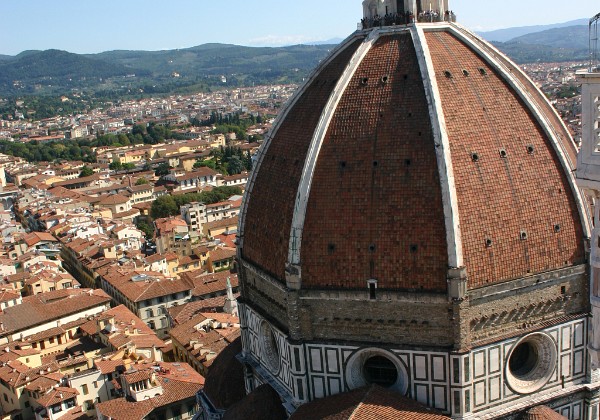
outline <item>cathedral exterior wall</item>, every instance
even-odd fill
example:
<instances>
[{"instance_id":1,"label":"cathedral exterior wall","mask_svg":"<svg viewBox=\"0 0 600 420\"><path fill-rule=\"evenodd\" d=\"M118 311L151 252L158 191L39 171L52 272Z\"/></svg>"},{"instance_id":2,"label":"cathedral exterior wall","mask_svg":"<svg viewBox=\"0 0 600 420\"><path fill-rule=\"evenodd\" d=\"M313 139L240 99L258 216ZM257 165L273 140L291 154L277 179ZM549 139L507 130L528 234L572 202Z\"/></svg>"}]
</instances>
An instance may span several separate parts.
<instances>
[{"instance_id":1,"label":"cathedral exterior wall","mask_svg":"<svg viewBox=\"0 0 600 420\"><path fill-rule=\"evenodd\" d=\"M354 362L362 353L385 354L397 363L403 383L403 393L423 403L450 414L455 418L509 418L513 414L532 405L532 401L547 404L560 411L571 420L583 419L586 408L583 398L588 368L587 342L588 320L586 316L546 328L535 332L550 338L555 354L551 377L545 385L534 393L516 393L507 382L508 362L511 352L523 337L517 337L475 348L464 354L425 348L409 350L389 347L342 345L316 341L296 344L282 331L269 326L275 338L278 363L273 366L273 354L269 355L264 331L267 320L249 305L241 304L240 312L246 326L242 333L244 348L243 359L254 375L256 385L268 381L286 394L289 406L297 406L308 401L347 391L360 383L361 365Z\"/></svg>"}]
</instances>

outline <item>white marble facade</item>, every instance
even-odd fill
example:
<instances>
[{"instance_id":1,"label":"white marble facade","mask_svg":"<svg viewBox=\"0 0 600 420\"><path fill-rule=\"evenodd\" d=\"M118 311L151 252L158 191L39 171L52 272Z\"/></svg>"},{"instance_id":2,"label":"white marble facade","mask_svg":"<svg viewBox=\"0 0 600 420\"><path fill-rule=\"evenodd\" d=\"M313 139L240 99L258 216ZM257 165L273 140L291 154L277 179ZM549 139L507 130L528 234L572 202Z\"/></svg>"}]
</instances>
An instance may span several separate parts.
<instances>
[{"instance_id":1,"label":"white marble facade","mask_svg":"<svg viewBox=\"0 0 600 420\"><path fill-rule=\"evenodd\" d=\"M509 415L532 405L532 399L548 405L571 420L593 419L592 409L597 410L597 402L585 402L584 397L588 368L588 319L583 317L533 333L533 339L542 337L549 349L547 375L538 382L538 375L525 384L511 384L509 362L513 350L524 340L531 340L531 334L509 339L477 348L466 354L444 352L344 346L315 343L291 344L285 334L272 326L248 305L240 305L241 324L248 326L242 332L244 362L250 367L247 385L250 390L259 384L269 382L285 399L285 406L290 410L308 401L337 394L364 385L365 381L361 381L363 356L381 355L393 361L398 369L398 381L393 387L404 394L426 405L440 410L457 419L476 419L494 418L504 413Z\"/></svg>"}]
</instances>

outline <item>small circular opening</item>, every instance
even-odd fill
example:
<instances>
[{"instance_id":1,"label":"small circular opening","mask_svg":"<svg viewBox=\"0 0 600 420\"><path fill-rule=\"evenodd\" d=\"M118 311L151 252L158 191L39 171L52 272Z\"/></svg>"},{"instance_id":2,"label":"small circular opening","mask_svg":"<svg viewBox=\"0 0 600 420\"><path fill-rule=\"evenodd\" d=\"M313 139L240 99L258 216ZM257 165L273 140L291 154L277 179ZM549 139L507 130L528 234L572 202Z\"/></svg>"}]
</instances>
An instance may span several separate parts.
<instances>
[{"instance_id":1,"label":"small circular opening","mask_svg":"<svg viewBox=\"0 0 600 420\"><path fill-rule=\"evenodd\" d=\"M450 71L446 70L444 72L445 77L450 78L452 78L452 73Z\"/></svg>"},{"instance_id":2,"label":"small circular opening","mask_svg":"<svg viewBox=\"0 0 600 420\"><path fill-rule=\"evenodd\" d=\"M527 153L529 154L533 154L535 150L535 149L532 145L528 145L530 146L527 146Z\"/></svg>"},{"instance_id":3,"label":"small circular opening","mask_svg":"<svg viewBox=\"0 0 600 420\"><path fill-rule=\"evenodd\" d=\"M416 245L411 245L410 247L410 251L413 253L417 252L418 248L418 246Z\"/></svg>"},{"instance_id":4,"label":"small circular opening","mask_svg":"<svg viewBox=\"0 0 600 420\"><path fill-rule=\"evenodd\" d=\"M391 387L396 384L398 377L398 372L394 363L385 357L381 356L374 356L368 359L367 359L363 367L363 372L366 382L370 384L375 384L387 388Z\"/></svg>"},{"instance_id":5,"label":"small circular opening","mask_svg":"<svg viewBox=\"0 0 600 420\"><path fill-rule=\"evenodd\" d=\"M361 84L363 85L367 85L369 80L367 77L365 77L361 79Z\"/></svg>"},{"instance_id":6,"label":"small circular opening","mask_svg":"<svg viewBox=\"0 0 600 420\"><path fill-rule=\"evenodd\" d=\"M556 224L554 227L554 231L557 233L561 231L561 226L560 224Z\"/></svg>"},{"instance_id":7,"label":"small circular opening","mask_svg":"<svg viewBox=\"0 0 600 420\"><path fill-rule=\"evenodd\" d=\"M533 346L532 343L526 341L518 345L512 352L509 362L509 369L513 376L518 379L525 379L534 371L537 366L539 359L539 355L536 347Z\"/></svg>"},{"instance_id":8,"label":"small circular opening","mask_svg":"<svg viewBox=\"0 0 600 420\"><path fill-rule=\"evenodd\" d=\"M346 168L346 164L347 165L345 161L341 161L340 164L340 168Z\"/></svg>"},{"instance_id":9,"label":"small circular opening","mask_svg":"<svg viewBox=\"0 0 600 420\"><path fill-rule=\"evenodd\" d=\"M375 168L379 166L379 165L378 161L373 161L373 167L375 167Z\"/></svg>"},{"instance_id":10,"label":"small circular opening","mask_svg":"<svg viewBox=\"0 0 600 420\"><path fill-rule=\"evenodd\" d=\"M493 241L492 240L488 238L487 240L486 238L485 244L486 242L486 247L491 247L493 243Z\"/></svg>"},{"instance_id":11,"label":"small circular opening","mask_svg":"<svg viewBox=\"0 0 600 420\"><path fill-rule=\"evenodd\" d=\"M527 232L523 231L521 232L520 233L520 238L521 240L525 240L529 237L528 236Z\"/></svg>"},{"instance_id":12,"label":"small circular opening","mask_svg":"<svg viewBox=\"0 0 600 420\"><path fill-rule=\"evenodd\" d=\"M555 341L548 334L538 333L534 333L522 339L514 345L510 352L505 367L506 380L509 387L515 392L522 394L530 394L536 392L548 383L556 367L557 356L557 349Z\"/></svg>"},{"instance_id":13,"label":"small circular opening","mask_svg":"<svg viewBox=\"0 0 600 420\"><path fill-rule=\"evenodd\" d=\"M411 159L406 159L405 161L405 165L407 166L411 166L412 162Z\"/></svg>"},{"instance_id":14,"label":"small circular opening","mask_svg":"<svg viewBox=\"0 0 600 420\"><path fill-rule=\"evenodd\" d=\"M504 149L500 149L499 154L500 152L500 157L502 158L506 158L507 156L507 151Z\"/></svg>"},{"instance_id":15,"label":"small circular opening","mask_svg":"<svg viewBox=\"0 0 600 420\"><path fill-rule=\"evenodd\" d=\"M267 322L263 322L261 326L261 340L263 344L264 355L266 364L269 369L274 372L278 371L280 367L280 361L279 350L274 332Z\"/></svg>"},{"instance_id":16,"label":"small circular opening","mask_svg":"<svg viewBox=\"0 0 600 420\"><path fill-rule=\"evenodd\" d=\"M474 162L478 162L480 157L479 157L478 153L472 153L471 156L472 161Z\"/></svg>"},{"instance_id":17,"label":"small circular opening","mask_svg":"<svg viewBox=\"0 0 600 420\"><path fill-rule=\"evenodd\" d=\"M484 68L480 68L478 69L481 75L486 75L487 73L486 69Z\"/></svg>"},{"instance_id":18,"label":"small circular opening","mask_svg":"<svg viewBox=\"0 0 600 420\"><path fill-rule=\"evenodd\" d=\"M372 252L374 252L376 250L376 246L373 244L372 243L369 247L369 251Z\"/></svg>"},{"instance_id":19,"label":"small circular opening","mask_svg":"<svg viewBox=\"0 0 600 420\"><path fill-rule=\"evenodd\" d=\"M384 75L381 79L381 82L385 84L386 83L388 82L389 78L387 75L385 77Z\"/></svg>"},{"instance_id":20,"label":"small circular opening","mask_svg":"<svg viewBox=\"0 0 600 420\"><path fill-rule=\"evenodd\" d=\"M463 69L462 71L464 76L467 77L471 74L467 71L469 70Z\"/></svg>"}]
</instances>

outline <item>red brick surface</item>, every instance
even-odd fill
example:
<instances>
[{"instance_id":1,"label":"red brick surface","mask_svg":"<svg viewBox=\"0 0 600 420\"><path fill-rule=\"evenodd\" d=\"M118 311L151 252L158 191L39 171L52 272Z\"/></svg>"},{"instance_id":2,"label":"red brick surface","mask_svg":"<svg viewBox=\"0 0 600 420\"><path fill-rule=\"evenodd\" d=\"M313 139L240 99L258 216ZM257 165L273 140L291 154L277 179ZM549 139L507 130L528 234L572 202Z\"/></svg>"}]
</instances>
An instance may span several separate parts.
<instances>
[{"instance_id":1,"label":"red brick surface","mask_svg":"<svg viewBox=\"0 0 600 420\"><path fill-rule=\"evenodd\" d=\"M557 156L542 129L513 90L474 52L447 32L431 32L426 34L435 69L447 125L455 174L465 262L470 289L584 262L583 235L574 196ZM527 240L520 240L520 231L527 231ZM473 162L471 152L479 154L479 161ZM533 145L534 154L528 154L527 145ZM507 158L501 158L500 149L506 150ZM492 246L486 247L487 238L492 240ZM560 225L560 232L555 232L554 225Z\"/></svg>"},{"instance_id":2,"label":"red brick surface","mask_svg":"<svg viewBox=\"0 0 600 420\"><path fill-rule=\"evenodd\" d=\"M317 124L324 108L337 82L362 40L358 40L352 43L324 68L293 107L273 139L259 172L248 203L245 230L243 256L280 280L285 281L285 269L294 204L308 149Z\"/></svg>"},{"instance_id":3,"label":"red brick surface","mask_svg":"<svg viewBox=\"0 0 600 420\"><path fill-rule=\"evenodd\" d=\"M302 270L303 288L342 288L367 289L368 279L378 279L378 289L405 289L446 290L447 252L440 183L437 168L431 124L420 71L411 37L408 33L385 37L378 40L359 67L342 98L331 123L318 160L309 200L302 244ZM384 76L388 77L387 83L381 82ZM361 83L364 78L368 78L366 85Z\"/></svg>"}]
</instances>

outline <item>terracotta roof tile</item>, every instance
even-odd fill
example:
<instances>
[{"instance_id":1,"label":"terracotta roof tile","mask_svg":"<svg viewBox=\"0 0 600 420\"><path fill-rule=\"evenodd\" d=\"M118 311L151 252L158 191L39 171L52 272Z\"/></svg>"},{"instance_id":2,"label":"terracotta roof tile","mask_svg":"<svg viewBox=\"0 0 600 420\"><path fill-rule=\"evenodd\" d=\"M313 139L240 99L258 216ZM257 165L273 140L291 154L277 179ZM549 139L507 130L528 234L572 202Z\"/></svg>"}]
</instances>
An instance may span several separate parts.
<instances>
[{"instance_id":1,"label":"terracotta roof tile","mask_svg":"<svg viewBox=\"0 0 600 420\"><path fill-rule=\"evenodd\" d=\"M523 416L523 420L564 420L567 419L550 408L546 406L537 406L527 411Z\"/></svg>"},{"instance_id":2,"label":"terracotta roof tile","mask_svg":"<svg viewBox=\"0 0 600 420\"><path fill-rule=\"evenodd\" d=\"M308 418L335 420L395 420L399 419L408 420L446 420L450 418L432 409L425 407L416 401L376 385L367 387L321 399L315 400L302 406L291 416L289 420L298 420Z\"/></svg>"},{"instance_id":3,"label":"terracotta roof tile","mask_svg":"<svg viewBox=\"0 0 600 420\"><path fill-rule=\"evenodd\" d=\"M583 232L573 193L553 147L543 129L514 90L474 51L448 32L427 32L426 36L436 72L441 99L445 114L455 176L464 257L470 287L474 288L583 263L585 259ZM527 241L519 238L522 231L527 232ZM471 152L476 152L480 158L473 162ZM449 71L454 77L443 77L444 71ZM463 76L462 69L470 71L469 77ZM506 158L501 158L500 149L506 151ZM534 153L528 153L527 146L534 147ZM560 225L560 232L555 232L554 225ZM492 241L492 246L485 246L488 238Z\"/></svg>"},{"instance_id":4,"label":"terracotta roof tile","mask_svg":"<svg viewBox=\"0 0 600 420\"><path fill-rule=\"evenodd\" d=\"M310 142L322 111L348 62L363 40L359 39L347 47L324 68L290 110L290 114L295 117L285 119L274 135L268 150L268 158L264 159L256 176L255 181L247 206L247 223L244 234L244 256L280 279L284 279L285 264L288 256L288 246L296 194Z\"/></svg>"}]
</instances>

